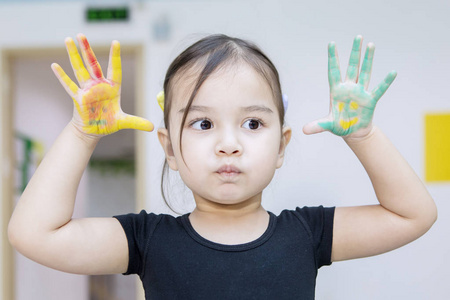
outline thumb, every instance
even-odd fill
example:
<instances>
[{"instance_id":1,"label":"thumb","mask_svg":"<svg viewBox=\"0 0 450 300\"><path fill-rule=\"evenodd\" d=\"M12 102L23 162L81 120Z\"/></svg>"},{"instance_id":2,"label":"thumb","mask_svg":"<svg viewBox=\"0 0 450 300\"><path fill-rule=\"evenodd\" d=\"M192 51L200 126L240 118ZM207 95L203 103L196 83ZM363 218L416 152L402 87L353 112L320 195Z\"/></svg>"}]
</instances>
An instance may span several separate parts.
<instances>
[{"instance_id":1,"label":"thumb","mask_svg":"<svg viewBox=\"0 0 450 300\"><path fill-rule=\"evenodd\" d=\"M133 129L147 131L151 132L154 128L154 125L149 121L143 118L127 114L126 113L124 118L118 120L118 127L121 129Z\"/></svg>"},{"instance_id":2,"label":"thumb","mask_svg":"<svg viewBox=\"0 0 450 300\"><path fill-rule=\"evenodd\" d=\"M308 124L304 125L303 130L304 134L308 135L315 134L323 132L330 129L328 128L333 124L328 119L324 118L307 123Z\"/></svg>"}]
</instances>

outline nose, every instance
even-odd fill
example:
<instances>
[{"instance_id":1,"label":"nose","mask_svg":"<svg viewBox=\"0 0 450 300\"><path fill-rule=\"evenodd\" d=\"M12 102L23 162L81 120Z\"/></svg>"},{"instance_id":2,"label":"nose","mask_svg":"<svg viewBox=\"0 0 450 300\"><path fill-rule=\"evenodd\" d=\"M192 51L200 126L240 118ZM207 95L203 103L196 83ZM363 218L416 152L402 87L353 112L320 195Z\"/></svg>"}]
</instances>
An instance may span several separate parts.
<instances>
[{"instance_id":1,"label":"nose","mask_svg":"<svg viewBox=\"0 0 450 300\"><path fill-rule=\"evenodd\" d=\"M241 155L243 151L243 149L242 145L239 140L237 133L232 130L224 130L218 137L218 138L215 151L217 156L218 155Z\"/></svg>"}]
</instances>

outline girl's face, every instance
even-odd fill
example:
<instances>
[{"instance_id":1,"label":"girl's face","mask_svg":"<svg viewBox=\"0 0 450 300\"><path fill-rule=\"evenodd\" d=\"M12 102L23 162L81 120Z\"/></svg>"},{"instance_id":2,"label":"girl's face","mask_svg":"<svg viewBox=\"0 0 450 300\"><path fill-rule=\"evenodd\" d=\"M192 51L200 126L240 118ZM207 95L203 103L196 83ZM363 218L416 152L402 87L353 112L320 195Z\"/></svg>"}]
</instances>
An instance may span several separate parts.
<instances>
[{"instance_id":1,"label":"girl's face","mask_svg":"<svg viewBox=\"0 0 450 300\"><path fill-rule=\"evenodd\" d=\"M246 64L227 67L211 75L202 85L189 110L182 135L182 157L179 144L180 127L183 115L192 87L192 79L180 79L174 84L172 106L169 117L170 123L170 136L166 129L159 129L159 138L165 150L169 166L172 170L178 170L182 179L191 190L196 201L211 201L218 204L236 204L251 200L261 200L262 190L270 183L276 169L282 166L285 147L290 140L291 130L287 127L281 128L276 105L269 85L256 71Z\"/></svg>"}]
</instances>

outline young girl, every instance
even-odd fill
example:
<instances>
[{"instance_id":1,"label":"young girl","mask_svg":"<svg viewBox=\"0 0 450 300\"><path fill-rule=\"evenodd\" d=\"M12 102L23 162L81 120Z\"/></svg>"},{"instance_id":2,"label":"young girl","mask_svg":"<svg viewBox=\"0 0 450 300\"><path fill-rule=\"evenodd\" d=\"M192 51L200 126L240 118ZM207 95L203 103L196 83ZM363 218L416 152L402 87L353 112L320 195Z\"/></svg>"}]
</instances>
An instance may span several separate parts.
<instances>
[{"instance_id":1,"label":"young girl","mask_svg":"<svg viewBox=\"0 0 450 300\"><path fill-rule=\"evenodd\" d=\"M329 45L330 114L325 118L308 124L302 130L307 134L329 131L342 137L359 159L369 175L380 205L332 208L306 207L283 211L278 217L261 207L262 192L271 180L276 169L282 166L286 147L291 137L291 128L284 125L285 110L277 71L269 59L252 43L222 35L209 36L192 45L177 57L168 69L164 83L165 97L161 103L164 113L165 128L158 129L158 137L164 150L168 167L178 172L193 194L196 206L192 213L175 218L169 215L157 215L145 212L106 218L72 219L75 196L80 179L99 138L127 127L151 132L153 126L149 121L125 114L120 108L121 66L119 42L112 42L107 78L103 77L102 71L85 37L80 34L78 38L85 67L71 38L66 39L66 46L79 86L74 83L56 63L52 69L73 100L75 108L73 118L61 134L34 175L18 203L9 225L9 238L14 247L29 258L49 267L68 272L83 274L135 273L140 276L148 299L314 299L317 268L337 261L376 255L402 246L421 236L432 226L437 216L435 204L422 183L407 163L383 134L371 121L376 104L397 75L393 71L371 92L367 91L371 74L374 44L368 44L362 67L359 72L362 37L355 38L346 77L342 81L334 42Z\"/></svg>"}]
</instances>

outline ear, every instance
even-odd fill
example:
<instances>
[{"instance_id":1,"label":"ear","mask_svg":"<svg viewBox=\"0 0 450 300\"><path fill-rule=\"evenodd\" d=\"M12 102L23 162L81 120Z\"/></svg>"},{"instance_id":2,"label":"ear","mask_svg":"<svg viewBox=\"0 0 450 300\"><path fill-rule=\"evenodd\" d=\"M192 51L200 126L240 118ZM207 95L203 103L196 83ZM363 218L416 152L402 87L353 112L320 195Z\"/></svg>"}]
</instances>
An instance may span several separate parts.
<instances>
[{"instance_id":1,"label":"ear","mask_svg":"<svg viewBox=\"0 0 450 300\"><path fill-rule=\"evenodd\" d=\"M277 166L275 167L279 168L281 167L284 161L284 158L285 150L290 141L292 133L292 131L290 127L288 126L284 126L282 130L282 134L281 138L279 151L278 156Z\"/></svg>"},{"instance_id":2,"label":"ear","mask_svg":"<svg viewBox=\"0 0 450 300\"><path fill-rule=\"evenodd\" d=\"M166 159L169 166L172 170L177 171L178 169L173 149L168 130L165 128L161 128L157 130L158 138L163 149L164 150Z\"/></svg>"}]
</instances>

